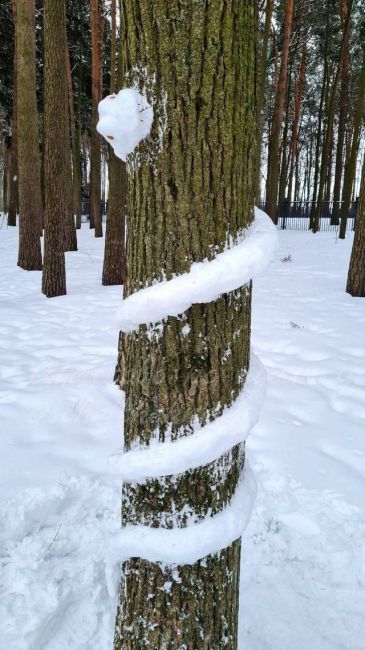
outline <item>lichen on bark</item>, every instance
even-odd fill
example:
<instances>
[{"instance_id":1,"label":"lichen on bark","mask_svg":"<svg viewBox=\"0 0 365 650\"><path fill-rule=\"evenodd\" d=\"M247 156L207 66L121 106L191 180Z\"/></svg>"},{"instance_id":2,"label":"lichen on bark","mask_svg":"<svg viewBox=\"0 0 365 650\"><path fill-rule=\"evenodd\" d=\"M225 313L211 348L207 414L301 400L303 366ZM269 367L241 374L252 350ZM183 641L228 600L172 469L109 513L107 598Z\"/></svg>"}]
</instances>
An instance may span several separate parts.
<instances>
[{"instance_id":1,"label":"lichen on bark","mask_svg":"<svg viewBox=\"0 0 365 650\"><path fill-rule=\"evenodd\" d=\"M124 29L121 57L125 67L124 85L137 84L154 106L154 122L150 136L128 160L127 212L128 216L127 266L128 270L125 295L189 269L192 262L213 258L251 221L253 212L255 151L255 104L254 53L255 3L251 0L173 0L167 4L164 0L122 0L122 22ZM139 331L120 337L118 376L126 392L125 423L125 449L158 441L167 444L176 437L192 434L195 426L221 415L243 389L249 361L251 287L246 286L205 305L194 305L180 316L153 326L140 326ZM115 650L170 649L236 648L240 546L239 539L226 549L191 566L170 566L133 558L124 563L115 635ZM187 525L222 510L234 493L244 462L244 445L239 445L211 464L176 476L168 476L138 484L124 484L122 494L122 524L135 523L166 527Z\"/></svg>"}]
</instances>

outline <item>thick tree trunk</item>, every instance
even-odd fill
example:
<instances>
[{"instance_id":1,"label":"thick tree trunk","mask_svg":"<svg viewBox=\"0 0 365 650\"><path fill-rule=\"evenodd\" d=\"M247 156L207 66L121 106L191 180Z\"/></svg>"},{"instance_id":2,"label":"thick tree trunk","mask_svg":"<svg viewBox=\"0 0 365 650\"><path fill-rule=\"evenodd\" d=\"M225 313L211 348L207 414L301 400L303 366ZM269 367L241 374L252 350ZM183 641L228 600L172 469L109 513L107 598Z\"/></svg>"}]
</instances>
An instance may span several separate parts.
<instances>
[{"instance_id":1,"label":"thick tree trunk","mask_svg":"<svg viewBox=\"0 0 365 650\"><path fill-rule=\"evenodd\" d=\"M255 55L254 51L255 7L254 0L196 1L183 8L178 0L141 1L136 13L134 0L122 0L125 30L122 53L126 68L125 84L139 84L155 107L151 138L140 145L137 165L131 165L127 197L128 225L128 275L125 296L166 277L188 271L192 262L215 256L252 219L255 179ZM194 305L178 318L170 318L155 327L141 327L138 332L122 336L124 385L126 390L125 448L155 440L168 444L171 439L191 434L198 419L203 425L231 404L243 387L249 360L250 318L250 288L246 286L206 305ZM135 557L124 563L115 637L115 650L141 650L145 648L236 649L240 552L240 539L231 546L188 567L153 563ZM142 485L125 483L122 498L122 524L142 522L157 527L185 526L222 510L234 493L244 461L244 446L238 446L211 464L178 475L147 481Z\"/></svg>"},{"instance_id":2,"label":"thick tree trunk","mask_svg":"<svg viewBox=\"0 0 365 650\"><path fill-rule=\"evenodd\" d=\"M365 297L365 162L363 168L362 175L361 192L359 208L351 257L348 274L346 291L351 295L357 297Z\"/></svg>"},{"instance_id":3,"label":"thick tree trunk","mask_svg":"<svg viewBox=\"0 0 365 650\"><path fill-rule=\"evenodd\" d=\"M116 157L111 147L109 145L109 185L108 212L106 226L104 260L102 278L102 285L108 285L123 284L126 276L125 226L126 186L126 168L125 163ZM112 95L116 90L116 0L112 0L111 51L111 72L110 91Z\"/></svg>"},{"instance_id":4,"label":"thick tree trunk","mask_svg":"<svg viewBox=\"0 0 365 650\"><path fill-rule=\"evenodd\" d=\"M98 104L102 97L102 57L103 35L103 0L91 0L91 8L90 12L91 20L92 50L92 116L91 155L90 178L90 228L95 228L95 237L99 237L103 236L102 225L101 202L101 143L100 136L96 130L96 125L98 121Z\"/></svg>"},{"instance_id":5,"label":"thick tree trunk","mask_svg":"<svg viewBox=\"0 0 365 650\"><path fill-rule=\"evenodd\" d=\"M45 119L45 239L44 265L42 283L42 291L48 298L66 294L66 285L64 243L64 227L69 207L68 188L65 181L64 166L66 157L69 152L69 131L68 112L66 111L67 83L65 60L66 38L66 17L64 0L44 0L44 85Z\"/></svg>"},{"instance_id":6,"label":"thick tree trunk","mask_svg":"<svg viewBox=\"0 0 365 650\"><path fill-rule=\"evenodd\" d=\"M287 80L287 72L290 40L292 25L293 10L294 0L286 0L281 64L279 77L276 94L273 121L269 144L266 189L266 211L275 222L277 217L276 203L278 191L279 169L280 165L279 156L281 127L283 115Z\"/></svg>"},{"instance_id":7,"label":"thick tree trunk","mask_svg":"<svg viewBox=\"0 0 365 650\"><path fill-rule=\"evenodd\" d=\"M36 96L36 60L35 37L35 5L34 0L19 0L16 4L16 45L17 67L17 123L18 145L19 191L19 211L20 217L18 265L25 270L40 270L42 266L40 235L42 220L42 213L38 122Z\"/></svg>"}]
</instances>

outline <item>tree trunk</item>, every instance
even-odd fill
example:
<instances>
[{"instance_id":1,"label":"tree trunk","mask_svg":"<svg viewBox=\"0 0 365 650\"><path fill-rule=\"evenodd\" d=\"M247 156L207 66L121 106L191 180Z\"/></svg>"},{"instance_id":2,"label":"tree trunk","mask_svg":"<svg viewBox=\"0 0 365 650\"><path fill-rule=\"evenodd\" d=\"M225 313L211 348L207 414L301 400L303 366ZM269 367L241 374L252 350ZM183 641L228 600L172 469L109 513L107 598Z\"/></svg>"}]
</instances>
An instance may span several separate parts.
<instances>
[{"instance_id":1,"label":"tree trunk","mask_svg":"<svg viewBox=\"0 0 365 650\"><path fill-rule=\"evenodd\" d=\"M9 159L9 173L8 194L9 198L8 205L8 226L16 226L16 221L18 202L18 155L17 132L17 66L16 43L16 7L15 0L12 0L14 28L14 51L13 74L13 102L12 125L12 141Z\"/></svg>"},{"instance_id":2,"label":"tree trunk","mask_svg":"<svg viewBox=\"0 0 365 650\"><path fill-rule=\"evenodd\" d=\"M357 217L357 221L353 245L348 274L346 291L352 296L361 297L365 297L365 163L363 164L361 190L359 209Z\"/></svg>"},{"instance_id":3,"label":"tree trunk","mask_svg":"<svg viewBox=\"0 0 365 650\"><path fill-rule=\"evenodd\" d=\"M109 185L108 212L106 226L104 261L103 267L102 280L102 285L110 285L123 284L126 276L125 228L126 181L126 168L125 163L116 157L111 147L109 145ZM116 90L116 0L112 0L111 48L111 74L110 91L112 95Z\"/></svg>"},{"instance_id":4,"label":"tree trunk","mask_svg":"<svg viewBox=\"0 0 365 650\"><path fill-rule=\"evenodd\" d=\"M290 167L288 189L288 199L291 204L292 198L292 192L294 173L296 167L298 143L298 139L300 119L306 68L306 57L307 53L306 44L304 44L299 71L299 75L296 87L295 97L294 116L292 127L290 146Z\"/></svg>"},{"instance_id":5,"label":"tree trunk","mask_svg":"<svg viewBox=\"0 0 365 650\"><path fill-rule=\"evenodd\" d=\"M332 225L337 225L339 222L340 207L341 187L343 171L343 154L346 125L346 121L348 110L348 96L349 74L349 51L350 31L345 31L348 8L348 0L340 0L340 17L342 22L345 39L344 46L344 54L341 69L341 82L339 114L338 123L338 133L336 153L336 162L334 186L333 207L331 222Z\"/></svg>"},{"instance_id":6,"label":"tree trunk","mask_svg":"<svg viewBox=\"0 0 365 650\"><path fill-rule=\"evenodd\" d=\"M25 270L40 270L42 266L40 235L42 220L42 213L38 122L36 96L36 60L35 37L35 5L34 0L19 0L16 4L16 42L17 72L17 123L18 145L19 191L19 212L20 216L18 265Z\"/></svg>"},{"instance_id":7,"label":"tree trunk","mask_svg":"<svg viewBox=\"0 0 365 650\"><path fill-rule=\"evenodd\" d=\"M316 198L316 204L313 217L313 233L319 232L320 224L320 220L323 196L325 184L331 140L331 136L333 128L335 106L335 102L340 72L342 67L342 63L345 52L345 48L347 33L350 29L350 22L353 0L349 0L349 4L345 28L342 41L338 65L334 80L332 86L327 114L328 116L326 132L325 137L322 154L321 170L320 175L318 194Z\"/></svg>"},{"instance_id":8,"label":"tree trunk","mask_svg":"<svg viewBox=\"0 0 365 650\"><path fill-rule=\"evenodd\" d=\"M125 296L164 278L190 270L190 263L214 256L251 221L254 200L256 116L255 83L255 1L234 0L207 2L200 0L183 9L178 0L141 1L137 13L134 0L123 0L123 23L125 27L122 58L126 68L125 85L139 84L155 108L151 138L140 145L137 165L131 165L127 197L128 227L128 274ZM155 439L168 445L171 439L191 434L198 419L203 426L231 404L243 387L249 360L250 318L250 288L246 286L205 305L194 305L178 318L170 317L155 327L141 327L138 332L123 336L126 399L125 422L125 448ZM124 563L115 636L115 650L142 650L146 648L237 649L237 624L239 585L240 543L238 539L231 546L188 567L154 563L135 557ZM124 483L122 497L122 525L140 522L155 527L185 526L222 510L234 493L244 461L244 446L239 445L216 461L195 470L139 484Z\"/></svg>"},{"instance_id":9,"label":"tree trunk","mask_svg":"<svg viewBox=\"0 0 365 650\"><path fill-rule=\"evenodd\" d=\"M349 159L345 169L344 179L343 196L341 211L341 220L339 236L341 239L345 239L346 233L348 215L351 201L351 197L354 181L356 169L356 162L359 148L362 122L364 110L365 88L365 47L363 53L363 60L359 86L359 90L354 121L352 140Z\"/></svg>"},{"instance_id":10,"label":"tree trunk","mask_svg":"<svg viewBox=\"0 0 365 650\"><path fill-rule=\"evenodd\" d=\"M257 80L257 153L255 191L256 201L260 201L261 187L261 161L262 147L263 125L263 112L266 86L267 70L268 46L273 12L274 0L267 0L266 5L264 31L259 56L259 62Z\"/></svg>"},{"instance_id":11,"label":"tree trunk","mask_svg":"<svg viewBox=\"0 0 365 650\"><path fill-rule=\"evenodd\" d=\"M103 0L91 0L91 9L90 13L91 19L92 51L92 91L91 156L90 179L90 228L95 228L95 237L99 237L103 236L102 225L101 202L101 143L100 136L96 130L96 126L98 121L98 104L102 97L102 57L103 35Z\"/></svg>"},{"instance_id":12,"label":"tree trunk","mask_svg":"<svg viewBox=\"0 0 365 650\"><path fill-rule=\"evenodd\" d=\"M67 121L67 137L63 149L65 153L64 171L67 197L67 211L65 223L64 238L64 247L65 251L77 251L77 240L75 222L73 200L73 181L72 158L72 153L75 141L75 129L73 100L72 81L69 53L67 38L67 30L66 32L65 57L65 74L67 81L67 89L65 99L65 113Z\"/></svg>"},{"instance_id":13,"label":"tree trunk","mask_svg":"<svg viewBox=\"0 0 365 650\"><path fill-rule=\"evenodd\" d=\"M284 27L281 64L275 102L272 130L270 136L268 155L267 180L266 185L266 211L275 222L277 215L276 205L278 189L279 171L280 163L279 156L281 125L283 116L287 78L288 57L292 23L294 0L286 0L285 9Z\"/></svg>"},{"instance_id":14,"label":"tree trunk","mask_svg":"<svg viewBox=\"0 0 365 650\"><path fill-rule=\"evenodd\" d=\"M69 130L68 111L66 111L67 81L65 61L66 37L66 23L65 0L44 0L44 56L45 148L45 242L44 265L42 281L42 291L48 298L66 294L65 254L64 256L64 226L69 206L68 189L63 171L66 157L69 152Z\"/></svg>"}]
</instances>

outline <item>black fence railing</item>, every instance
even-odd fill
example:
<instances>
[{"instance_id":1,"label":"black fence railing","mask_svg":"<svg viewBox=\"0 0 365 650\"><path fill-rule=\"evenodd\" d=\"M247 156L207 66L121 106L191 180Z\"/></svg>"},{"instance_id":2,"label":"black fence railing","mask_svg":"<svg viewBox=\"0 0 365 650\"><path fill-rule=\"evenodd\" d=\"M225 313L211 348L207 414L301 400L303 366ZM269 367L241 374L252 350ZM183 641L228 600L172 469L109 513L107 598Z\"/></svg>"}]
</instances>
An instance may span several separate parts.
<instances>
[{"instance_id":1,"label":"black fence railing","mask_svg":"<svg viewBox=\"0 0 365 650\"><path fill-rule=\"evenodd\" d=\"M277 220L278 228L292 230L309 230L311 227L311 218L313 214L313 202L303 201L290 202L286 200L277 204ZM339 229L342 204L341 202L323 201L321 205L321 211L319 227L319 231L335 231ZM349 210L347 222L347 231L351 231L355 230L359 201L358 199L352 202ZM258 203L261 209L265 210L265 203Z\"/></svg>"}]
</instances>

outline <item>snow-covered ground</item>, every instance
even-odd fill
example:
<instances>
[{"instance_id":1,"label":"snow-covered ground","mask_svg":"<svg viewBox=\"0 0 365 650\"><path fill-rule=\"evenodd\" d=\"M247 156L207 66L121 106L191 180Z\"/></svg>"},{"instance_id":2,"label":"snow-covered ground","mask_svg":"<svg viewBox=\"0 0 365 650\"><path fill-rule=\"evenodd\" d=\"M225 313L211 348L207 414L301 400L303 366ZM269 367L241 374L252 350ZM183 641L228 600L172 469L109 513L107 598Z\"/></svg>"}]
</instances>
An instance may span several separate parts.
<instances>
[{"instance_id":1,"label":"snow-covered ground","mask_svg":"<svg viewBox=\"0 0 365 650\"><path fill-rule=\"evenodd\" d=\"M241 650L364 650L365 627L365 299L353 299L344 292L351 241L337 242L333 233L280 232L281 248L267 273L255 283L253 322L253 346L268 370L268 392L261 418L246 446L260 487L254 513L244 538L240 622ZM112 384L118 335L116 310L121 298L121 288L100 286L103 241L95 239L86 226L78 235L80 252L67 254L68 296L47 301L40 292L40 272L28 273L17 268L17 230L1 228L0 235L0 647L9 650L111 650L115 607L106 590L104 554L108 533L119 529L120 482L110 473L107 457L121 445L122 393Z\"/></svg>"}]
</instances>

